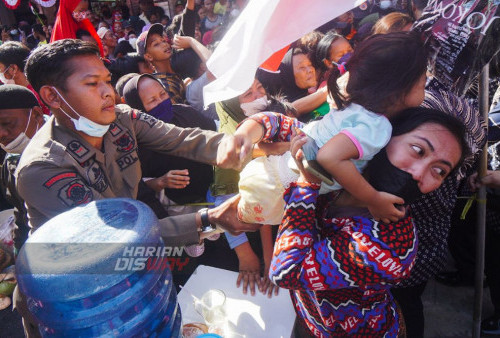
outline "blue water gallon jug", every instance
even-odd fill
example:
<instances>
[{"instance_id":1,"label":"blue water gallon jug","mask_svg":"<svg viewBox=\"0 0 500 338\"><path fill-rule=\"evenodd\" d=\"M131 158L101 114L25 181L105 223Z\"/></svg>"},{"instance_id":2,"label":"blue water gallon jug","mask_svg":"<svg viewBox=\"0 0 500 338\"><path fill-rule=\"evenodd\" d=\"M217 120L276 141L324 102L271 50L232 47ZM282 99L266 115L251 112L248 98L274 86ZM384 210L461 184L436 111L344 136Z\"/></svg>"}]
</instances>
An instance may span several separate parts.
<instances>
[{"instance_id":1,"label":"blue water gallon jug","mask_svg":"<svg viewBox=\"0 0 500 338\"><path fill-rule=\"evenodd\" d=\"M30 236L20 252L16 262L16 272L19 287L28 300L28 308L38 321L41 334L46 337L97 337L101 336L140 337L179 337L181 328L181 314L168 262L168 253L159 234L158 221L151 209L141 202L132 199L118 198L95 201L81 207L74 208L51 219Z\"/></svg>"}]
</instances>

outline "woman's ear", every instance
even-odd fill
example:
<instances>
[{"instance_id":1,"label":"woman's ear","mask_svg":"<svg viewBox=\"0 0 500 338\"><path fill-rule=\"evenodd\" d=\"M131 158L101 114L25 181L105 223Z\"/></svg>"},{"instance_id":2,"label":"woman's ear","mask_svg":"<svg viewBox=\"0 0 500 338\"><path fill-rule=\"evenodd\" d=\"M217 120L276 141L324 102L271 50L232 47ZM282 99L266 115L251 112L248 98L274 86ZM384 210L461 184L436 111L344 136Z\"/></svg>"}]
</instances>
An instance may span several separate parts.
<instances>
[{"instance_id":1,"label":"woman's ear","mask_svg":"<svg viewBox=\"0 0 500 338\"><path fill-rule=\"evenodd\" d=\"M56 92L51 86L45 85L40 88L39 93L40 96L46 105L53 109L58 109L61 107L61 103L59 95Z\"/></svg>"}]
</instances>

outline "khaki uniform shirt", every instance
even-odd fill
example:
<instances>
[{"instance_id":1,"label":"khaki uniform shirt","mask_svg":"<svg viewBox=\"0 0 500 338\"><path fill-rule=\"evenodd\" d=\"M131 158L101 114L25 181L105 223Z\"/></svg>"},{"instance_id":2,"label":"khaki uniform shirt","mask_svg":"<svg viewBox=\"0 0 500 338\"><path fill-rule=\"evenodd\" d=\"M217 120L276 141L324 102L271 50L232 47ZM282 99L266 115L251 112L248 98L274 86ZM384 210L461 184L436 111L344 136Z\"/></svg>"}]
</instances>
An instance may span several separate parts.
<instances>
[{"instance_id":1,"label":"khaki uniform shirt","mask_svg":"<svg viewBox=\"0 0 500 338\"><path fill-rule=\"evenodd\" d=\"M72 130L60 125L53 116L37 133L24 151L15 174L18 193L25 201L29 219L29 224L33 231L49 219L71 208L99 199L121 197L136 198L141 171L137 153L138 145L163 153L182 157L214 165L216 161L217 149L224 134L193 128L182 129L158 120L124 105L116 107L117 117L103 138L102 151L93 147Z\"/></svg>"}]
</instances>

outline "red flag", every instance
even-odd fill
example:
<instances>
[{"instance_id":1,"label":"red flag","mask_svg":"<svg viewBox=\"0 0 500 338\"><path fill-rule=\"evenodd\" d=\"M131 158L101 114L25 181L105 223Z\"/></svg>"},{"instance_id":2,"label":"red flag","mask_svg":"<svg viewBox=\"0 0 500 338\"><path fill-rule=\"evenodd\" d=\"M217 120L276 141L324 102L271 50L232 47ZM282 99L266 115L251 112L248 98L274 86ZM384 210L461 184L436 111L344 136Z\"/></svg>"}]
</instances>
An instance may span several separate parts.
<instances>
[{"instance_id":1,"label":"red flag","mask_svg":"<svg viewBox=\"0 0 500 338\"><path fill-rule=\"evenodd\" d=\"M282 49L276 52L272 55L263 63L262 63L260 67L267 70L272 72L276 72L277 71L282 60L284 56L288 50L290 46L289 44Z\"/></svg>"}]
</instances>

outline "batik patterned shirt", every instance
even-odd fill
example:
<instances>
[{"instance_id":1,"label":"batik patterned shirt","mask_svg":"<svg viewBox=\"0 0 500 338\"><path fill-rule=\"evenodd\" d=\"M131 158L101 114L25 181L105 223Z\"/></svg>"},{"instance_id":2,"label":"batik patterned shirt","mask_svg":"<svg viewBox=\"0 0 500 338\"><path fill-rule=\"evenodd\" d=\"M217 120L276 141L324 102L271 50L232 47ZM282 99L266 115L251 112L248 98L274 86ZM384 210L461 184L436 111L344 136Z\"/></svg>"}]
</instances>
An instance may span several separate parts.
<instances>
[{"instance_id":1,"label":"batik patterned shirt","mask_svg":"<svg viewBox=\"0 0 500 338\"><path fill-rule=\"evenodd\" d=\"M319 196L319 185L304 183L293 183L283 196L287 205L275 245L270 272L270 279L280 287L289 289L297 315L315 336L320 337L350 336L363 337L396 337L399 330L399 318L394 301L388 290L394 284L408 277L417 252L417 237L411 218L407 216L396 223L383 224L365 217L325 218L325 211L332 194Z\"/></svg>"}]
</instances>

